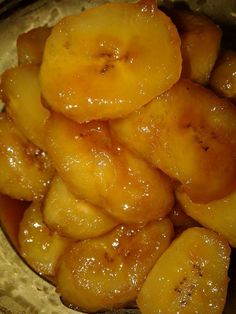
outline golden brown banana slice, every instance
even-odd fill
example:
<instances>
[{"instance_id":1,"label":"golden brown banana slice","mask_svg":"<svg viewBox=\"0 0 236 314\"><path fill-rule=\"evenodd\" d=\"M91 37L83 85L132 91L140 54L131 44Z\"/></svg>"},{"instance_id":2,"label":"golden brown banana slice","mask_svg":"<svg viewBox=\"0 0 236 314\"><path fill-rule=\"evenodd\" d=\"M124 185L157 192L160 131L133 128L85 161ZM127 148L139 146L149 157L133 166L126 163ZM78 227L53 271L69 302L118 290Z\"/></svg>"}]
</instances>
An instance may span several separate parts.
<instances>
[{"instance_id":1,"label":"golden brown banana slice","mask_svg":"<svg viewBox=\"0 0 236 314\"><path fill-rule=\"evenodd\" d=\"M181 70L180 40L175 26L167 16L156 8L156 1L142 1L135 4L119 3L111 3L103 5L84 11L78 16L70 16L63 19L54 27L46 43L41 70L41 83L43 95L51 108L78 122L83 122L92 120L116 118L126 115L149 101L155 96L160 94L171 87L179 78Z\"/></svg>"},{"instance_id":2,"label":"golden brown banana slice","mask_svg":"<svg viewBox=\"0 0 236 314\"><path fill-rule=\"evenodd\" d=\"M79 199L72 193L70 191L67 186L57 174L52 181L44 201L43 211L44 221L50 229L56 231L61 235L77 240L87 239L98 236L109 231L119 224L117 221L109 216L101 209L85 201Z\"/></svg>"},{"instance_id":3,"label":"golden brown banana slice","mask_svg":"<svg viewBox=\"0 0 236 314\"><path fill-rule=\"evenodd\" d=\"M35 28L25 33L20 34L18 38L17 39L17 49L18 63L19 65L26 64L40 65L42 60L43 54L44 49L46 41L51 32L51 29L45 26L41 27Z\"/></svg>"},{"instance_id":4,"label":"golden brown banana slice","mask_svg":"<svg viewBox=\"0 0 236 314\"><path fill-rule=\"evenodd\" d=\"M188 78L201 84L207 84L212 70L219 53L222 34L220 27L213 23L213 21L206 17L200 14L182 10L177 10L172 13L173 20L179 30L181 41L181 49L183 60L181 77Z\"/></svg>"},{"instance_id":5,"label":"golden brown banana slice","mask_svg":"<svg viewBox=\"0 0 236 314\"><path fill-rule=\"evenodd\" d=\"M179 187L176 194L177 198L185 213L197 221L202 225L222 234L229 242L231 246L236 247L236 191L234 191L229 195L221 199L205 204L200 204L192 202L190 198Z\"/></svg>"},{"instance_id":6,"label":"golden brown banana slice","mask_svg":"<svg viewBox=\"0 0 236 314\"><path fill-rule=\"evenodd\" d=\"M225 50L221 55L217 61L216 65L211 74L210 80L210 84L213 89L218 93L223 96L231 99L236 102L236 51L230 50Z\"/></svg>"},{"instance_id":7,"label":"golden brown banana slice","mask_svg":"<svg viewBox=\"0 0 236 314\"><path fill-rule=\"evenodd\" d=\"M28 141L18 130L11 119L4 113L0 113L0 189L1 193L8 195L13 198L28 200L38 199L43 197L54 170L50 161L45 152L42 151L37 147Z\"/></svg>"},{"instance_id":8,"label":"golden brown banana slice","mask_svg":"<svg viewBox=\"0 0 236 314\"><path fill-rule=\"evenodd\" d=\"M50 112L45 108L43 106L41 102L41 94L38 75L39 75L39 68L36 66L30 65L26 65L6 70L2 77L2 85L3 91L7 104L6 108L8 112L21 132L31 141L36 145L45 150L45 124Z\"/></svg>"},{"instance_id":9,"label":"golden brown banana slice","mask_svg":"<svg viewBox=\"0 0 236 314\"><path fill-rule=\"evenodd\" d=\"M158 313L173 314L173 313L186 314L198 313L205 314L221 314L223 311L227 293L228 280L227 273L229 265L230 252L230 248L228 244L223 238L212 231L202 228L190 228L183 232L170 246L163 254L152 269L145 282L138 297L137 302L142 314L154 314Z\"/></svg>"},{"instance_id":10,"label":"golden brown banana slice","mask_svg":"<svg viewBox=\"0 0 236 314\"><path fill-rule=\"evenodd\" d=\"M51 232L44 223L41 211L41 202L32 202L28 209L25 212L22 220L20 224L19 237L20 248L19 252L29 265L40 274L53 276L55 272L56 265L59 258L69 244L69 240L65 238L61 237L55 233Z\"/></svg>"},{"instance_id":11,"label":"golden brown banana slice","mask_svg":"<svg viewBox=\"0 0 236 314\"><path fill-rule=\"evenodd\" d=\"M22 201L14 199L0 193L0 225L7 235L7 237L10 241L13 246L18 250L19 250L19 243L18 239L19 227L20 221L21 221L24 214L24 212L29 206L29 202Z\"/></svg>"},{"instance_id":12,"label":"golden brown banana slice","mask_svg":"<svg viewBox=\"0 0 236 314\"><path fill-rule=\"evenodd\" d=\"M169 219L165 219L162 221L150 223L142 229L136 229L126 226L120 226L110 233L95 239L87 240L72 244L59 261L56 276L56 281L57 289L65 301L73 304L86 312L94 312L104 309L111 309L121 307L135 300L138 292L148 273L156 261L167 248L169 246L173 233L172 225Z\"/></svg>"},{"instance_id":13,"label":"golden brown banana slice","mask_svg":"<svg viewBox=\"0 0 236 314\"><path fill-rule=\"evenodd\" d=\"M182 183L187 194L196 202L206 202L222 198L236 188L236 109L230 102L217 96L211 91L188 80L181 79L177 84L168 91L155 99L147 105L133 113L126 118L111 122L112 131L118 140L169 175Z\"/></svg>"},{"instance_id":14,"label":"golden brown banana slice","mask_svg":"<svg viewBox=\"0 0 236 314\"><path fill-rule=\"evenodd\" d=\"M48 152L59 174L78 197L106 210L114 217L125 223L145 223L151 220L163 217L168 213L173 204L173 193L169 178L159 171L152 168L144 161L136 157L117 143L110 137L110 133L106 122L92 122L84 124L79 124L72 121L57 113L52 113L48 121L47 128Z\"/></svg>"}]
</instances>

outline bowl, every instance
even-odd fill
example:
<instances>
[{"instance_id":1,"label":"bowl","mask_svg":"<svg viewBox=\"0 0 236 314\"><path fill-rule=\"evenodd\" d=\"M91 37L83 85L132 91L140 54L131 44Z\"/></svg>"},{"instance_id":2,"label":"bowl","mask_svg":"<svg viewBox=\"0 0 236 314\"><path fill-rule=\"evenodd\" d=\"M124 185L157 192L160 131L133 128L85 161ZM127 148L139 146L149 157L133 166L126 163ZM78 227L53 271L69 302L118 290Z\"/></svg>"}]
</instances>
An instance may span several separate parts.
<instances>
[{"instance_id":1,"label":"bowl","mask_svg":"<svg viewBox=\"0 0 236 314\"><path fill-rule=\"evenodd\" d=\"M20 313L79 313L63 305L53 285L45 279L43 279L27 266L17 253L17 239L16 232L24 209L27 204L23 204L19 207L15 201L1 195L0 200L0 220L1 224L0 235L1 250L0 251L0 272L1 276L0 285L0 313L11 313L15 314ZM6 69L16 64L16 51L15 42L18 35L33 28L44 25L52 26L65 15L80 13L82 11L93 6L107 2L106 0L53 0L51 1L43 0L37 1L0 1L0 54L1 58L0 67L0 74ZM203 12L221 25L224 31L223 44L228 47L235 47L236 42L231 39L235 38L236 31L236 4L235 0L222 1L193 1L172 1L164 0L159 2L160 5L168 8L174 5L179 7L188 6L191 10ZM230 271L230 277L231 279L228 292L227 303L224 312L226 314L232 314L236 313L236 253L233 249ZM136 309L124 309L106 313L119 313L134 314L141 313ZM129 0L125 2L135 2ZM121 2L116 0L112 2Z\"/></svg>"}]
</instances>

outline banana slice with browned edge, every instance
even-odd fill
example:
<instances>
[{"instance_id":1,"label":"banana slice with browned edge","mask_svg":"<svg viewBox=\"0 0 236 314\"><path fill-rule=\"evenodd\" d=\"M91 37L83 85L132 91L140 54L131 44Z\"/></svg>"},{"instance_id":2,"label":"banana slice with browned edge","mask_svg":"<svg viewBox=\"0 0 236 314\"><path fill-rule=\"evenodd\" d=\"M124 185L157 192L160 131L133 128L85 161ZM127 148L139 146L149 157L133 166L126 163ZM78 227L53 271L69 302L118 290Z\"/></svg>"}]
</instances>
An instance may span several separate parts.
<instances>
[{"instance_id":1,"label":"banana slice with browned edge","mask_svg":"<svg viewBox=\"0 0 236 314\"><path fill-rule=\"evenodd\" d=\"M43 53L46 41L51 32L51 28L44 26L40 27L34 28L25 33L20 34L17 39L17 48L18 64L21 65L27 64L40 65L42 61Z\"/></svg>"},{"instance_id":2,"label":"banana slice with browned edge","mask_svg":"<svg viewBox=\"0 0 236 314\"><path fill-rule=\"evenodd\" d=\"M179 236L162 255L150 272L138 296L137 302L142 314L174 314L172 313L187 314L197 313L202 314L222 314L226 300L227 288L229 280L227 274L230 257L230 248L226 240L211 230L196 227L188 229Z\"/></svg>"},{"instance_id":3,"label":"banana slice with browned edge","mask_svg":"<svg viewBox=\"0 0 236 314\"><path fill-rule=\"evenodd\" d=\"M68 119L60 114L52 113L47 124L47 135L48 145L47 150L52 161L59 174L68 185L72 191L78 197L106 210L115 218L125 223L143 223L166 216L173 205L173 193L170 179L158 170L153 169L144 161L136 157L126 149L111 138L108 126L106 122L97 122L93 121L89 123L79 124Z\"/></svg>"},{"instance_id":4,"label":"banana slice with browned edge","mask_svg":"<svg viewBox=\"0 0 236 314\"><path fill-rule=\"evenodd\" d=\"M136 229L129 226L119 226L113 231L103 236L94 239L81 241L71 245L59 261L56 276L56 286L64 301L74 305L78 308L88 312L95 312L105 309L112 309L124 306L134 301L148 273L156 261L167 248L169 245L173 235L173 231L172 224L168 218L158 222L151 222L142 229Z\"/></svg>"},{"instance_id":5,"label":"banana slice with browned edge","mask_svg":"<svg viewBox=\"0 0 236 314\"><path fill-rule=\"evenodd\" d=\"M43 207L43 213L44 221L50 229L56 231L61 235L77 240L87 239L98 236L109 231L119 224L118 222L101 209L87 202L76 197L68 188L64 181L57 175L55 175L51 183L48 191L45 197Z\"/></svg>"},{"instance_id":6,"label":"banana slice with browned edge","mask_svg":"<svg viewBox=\"0 0 236 314\"><path fill-rule=\"evenodd\" d=\"M47 275L52 276L54 275L58 259L64 251L68 245L70 241L68 239L61 237L47 228L43 221L43 218L41 210L42 203L38 201L35 201L27 208L20 224L19 234L18 238L19 240L20 248L19 252L29 265L41 275Z\"/></svg>"},{"instance_id":7,"label":"banana slice with browned edge","mask_svg":"<svg viewBox=\"0 0 236 314\"><path fill-rule=\"evenodd\" d=\"M233 191L232 193L221 199L217 200L204 204L193 203L186 193L179 187L176 192L176 197L184 211L188 215L197 221L202 225L222 234L229 242L232 247L236 247L236 191Z\"/></svg>"},{"instance_id":8,"label":"banana slice with browned edge","mask_svg":"<svg viewBox=\"0 0 236 314\"><path fill-rule=\"evenodd\" d=\"M26 139L23 135L16 127L11 119L5 113L1 113L0 116L0 192L13 198L31 201L34 199L39 199L43 197L45 193L54 171L54 169L50 160L45 152L41 150Z\"/></svg>"},{"instance_id":9,"label":"banana slice with browned edge","mask_svg":"<svg viewBox=\"0 0 236 314\"><path fill-rule=\"evenodd\" d=\"M215 66L211 74L210 81L210 87L222 96L225 97L232 99L232 101L236 102L236 51L232 50L226 50L221 52L221 54L217 61Z\"/></svg>"},{"instance_id":10,"label":"banana slice with browned edge","mask_svg":"<svg viewBox=\"0 0 236 314\"><path fill-rule=\"evenodd\" d=\"M121 3L110 3L86 10L77 16L68 16L61 20L53 29L46 43L41 70L41 84L43 96L53 110L61 113L78 122L102 119L102 120L120 117L124 116L148 102L154 97L169 89L179 78L181 70L181 63L180 40L175 26L167 16L157 8L156 1L141 1L135 4Z\"/></svg>"},{"instance_id":11,"label":"banana slice with browned edge","mask_svg":"<svg viewBox=\"0 0 236 314\"><path fill-rule=\"evenodd\" d=\"M183 60L181 76L192 80L201 84L207 84L209 80L211 72L213 68L219 53L222 34L220 27L207 17L198 13L181 10L176 10L172 12L171 16L179 31L181 40L181 49Z\"/></svg>"},{"instance_id":12,"label":"banana slice with browned edge","mask_svg":"<svg viewBox=\"0 0 236 314\"><path fill-rule=\"evenodd\" d=\"M189 80L182 79L177 83L171 89L140 109L131 114L127 118L110 121L113 133L119 141L163 171L183 184L184 189L194 202L209 202L213 200L222 198L235 189L236 183L236 109L228 100L220 98L211 91Z\"/></svg>"},{"instance_id":13,"label":"banana slice with browned edge","mask_svg":"<svg viewBox=\"0 0 236 314\"><path fill-rule=\"evenodd\" d=\"M1 85L3 90L3 94L7 104L6 109L20 131L31 141L36 145L45 150L45 125L46 121L49 116L49 111L41 104L41 92L39 82L39 69L37 66L29 65L22 66L10 69L4 72Z\"/></svg>"}]
</instances>

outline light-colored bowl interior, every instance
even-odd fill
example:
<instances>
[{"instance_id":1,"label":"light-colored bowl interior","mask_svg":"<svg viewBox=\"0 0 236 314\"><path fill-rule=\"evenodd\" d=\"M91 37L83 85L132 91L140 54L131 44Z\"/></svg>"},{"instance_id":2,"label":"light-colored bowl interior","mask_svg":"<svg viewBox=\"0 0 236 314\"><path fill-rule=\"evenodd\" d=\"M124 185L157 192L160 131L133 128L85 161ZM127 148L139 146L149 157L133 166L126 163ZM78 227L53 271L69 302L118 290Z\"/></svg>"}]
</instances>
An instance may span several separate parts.
<instances>
[{"instance_id":1,"label":"light-colored bowl interior","mask_svg":"<svg viewBox=\"0 0 236 314\"><path fill-rule=\"evenodd\" d=\"M1 245L0 254L0 313L11 313L18 314L29 313L34 314L38 313L57 314L75 313L74 311L64 306L61 302L59 296L55 291L55 287L50 284L41 278L36 274L26 265L12 248L1 229L0 230L0 241ZM20 10L3 20L0 20L0 54L1 58L0 65L0 74L6 69L16 64L16 39L19 34L35 27L46 25L51 26L64 16L72 13L76 14L87 8L106 2L105 0L66 0L62 1L54 0L50 1L44 0L40 0ZM218 10L214 9L216 1L201 1L202 9L211 15L215 13L216 19L223 21L228 20L231 24L236 22L236 11L235 13L236 4L235 0L227 0L229 1L219 1ZM198 10L200 1L192 1L192 8ZM113 313L140 313L134 310L117 311ZM222 11L221 7L224 2L225 9ZM229 309L228 314L233 312ZM121 2L116 0L112 2ZM160 1L164 3L169 1Z\"/></svg>"}]
</instances>

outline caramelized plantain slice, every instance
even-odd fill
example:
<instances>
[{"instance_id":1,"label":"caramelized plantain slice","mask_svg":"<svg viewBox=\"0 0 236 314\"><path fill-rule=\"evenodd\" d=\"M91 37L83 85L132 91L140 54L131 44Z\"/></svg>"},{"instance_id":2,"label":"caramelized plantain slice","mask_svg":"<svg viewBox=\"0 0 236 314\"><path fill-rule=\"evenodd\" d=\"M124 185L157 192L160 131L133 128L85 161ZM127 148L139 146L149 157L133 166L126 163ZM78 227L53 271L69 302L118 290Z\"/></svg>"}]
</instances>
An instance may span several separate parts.
<instances>
[{"instance_id":1,"label":"caramelized plantain slice","mask_svg":"<svg viewBox=\"0 0 236 314\"><path fill-rule=\"evenodd\" d=\"M103 122L92 122L84 124L78 124L56 113L52 113L48 121L47 128L48 152L58 173L67 184L75 195L97 206L102 208L118 220L127 223L145 223L149 221L163 217L168 214L173 205L174 198L170 179L158 170L153 169L144 161L136 157L126 149L111 138L107 123Z\"/></svg>"},{"instance_id":2,"label":"caramelized plantain slice","mask_svg":"<svg viewBox=\"0 0 236 314\"><path fill-rule=\"evenodd\" d=\"M144 282L145 278L155 262L168 247L173 235L173 231L172 224L168 218L158 222L152 222L141 229L134 228L122 225L106 235L94 239L82 241L71 245L60 260L56 278L57 289L64 300L87 312L94 312L105 309L111 309L121 307L134 301L141 286Z\"/></svg>"},{"instance_id":3,"label":"caramelized plantain slice","mask_svg":"<svg viewBox=\"0 0 236 314\"><path fill-rule=\"evenodd\" d=\"M76 240L88 239L89 238L96 237L111 230L118 225L118 222L101 209L87 202L76 197L68 188L64 181L57 175L55 175L51 183L44 200L43 211L44 221L50 229L56 231L61 235Z\"/></svg>"},{"instance_id":4,"label":"caramelized plantain slice","mask_svg":"<svg viewBox=\"0 0 236 314\"><path fill-rule=\"evenodd\" d=\"M182 183L185 191L193 201L206 203L225 196L235 189L236 183L236 109L228 100L220 98L210 90L188 80L181 79L175 86L142 108L133 113L126 118L110 122L114 136L122 143L155 166Z\"/></svg>"},{"instance_id":5,"label":"caramelized plantain slice","mask_svg":"<svg viewBox=\"0 0 236 314\"><path fill-rule=\"evenodd\" d=\"M10 69L4 72L2 76L2 85L4 97L7 104L6 109L20 131L34 144L45 150L45 124L49 116L49 111L41 104L41 93L38 76L39 74L39 69L37 66L29 65L22 66Z\"/></svg>"},{"instance_id":6,"label":"caramelized plantain slice","mask_svg":"<svg viewBox=\"0 0 236 314\"><path fill-rule=\"evenodd\" d=\"M26 139L23 135L16 127L13 122L6 113L1 113L0 116L0 192L13 198L31 201L35 199L39 199L43 197L45 193L54 171L54 169L50 160L45 152L41 150Z\"/></svg>"},{"instance_id":7,"label":"caramelized plantain slice","mask_svg":"<svg viewBox=\"0 0 236 314\"><path fill-rule=\"evenodd\" d=\"M174 313L185 314L199 313L216 314L221 314L226 300L228 281L227 273L229 265L230 252L230 248L226 240L214 232L207 229L195 227L196 228L190 228L183 232L170 246L163 254L152 269L147 278L138 296L137 303L143 314L150 314L163 313L170 314Z\"/></svg>"},{"instance_id":8,"label":"caramelized plantain slice","mask_svg":"<svg viewBox=\"0 0 236 314\"><path fill-rule=\"evenodd\" d=\"M76 16L68 16L61 20L53 29L46 43L41 70L41 80L42 92L48 104L54 111L59 112L78 122L82 122L100 119L104 120L124 116L143 105L172 86L180 78L181 66L180 40L175 26L167 16L156 7L156 1L141 1L135 4L119 3L109 3L87 10Z\"/></svg>"},{"instance_id":9,"label":"caramelized plantain slice","mask_svg":"<svg viewBox=\"0 0 236 314\"><path fill-rule=\"evenodd\" d=\"M41 27L34 28L25 33L20 34L17 39L17 48L18 64L21 65L27 64L40 65L42 61L43 54L46 41L49 36L51 32L51 29L45 26Z\"/></svg>"},{"instance_id":10,"label":"caramelized plantain slice","mask_svg":"<svg viewBox=\"0 0 236 314\"><path fill-rule=\"evenodd\" d=\"M41 275L45 275L54 276L57 263L58 259L63 252L69 244L69 240L58 235L47 228L43 221L42 211L41 213L42 202L34 201L30 205L25 212L20 224L20 228L18 237L19 239L20 248L19 252L29 265Z\"/></svg>"},{"instance_id":11,"label":"caramelized plantain slice","mask_svg":"<svg viewBox=\"0 0 236 314\"><path fill-rule=\"evenodd\" d=\"M197 221L202 225L222 234L229 242L231 246L236 247L236 191L233 191L232 193L221 199L213 201L209 203L203 204L193 203L186 193L180 188L176 192L177 199L179 202L185 213Z\"/></svg>"}]
</instances>

